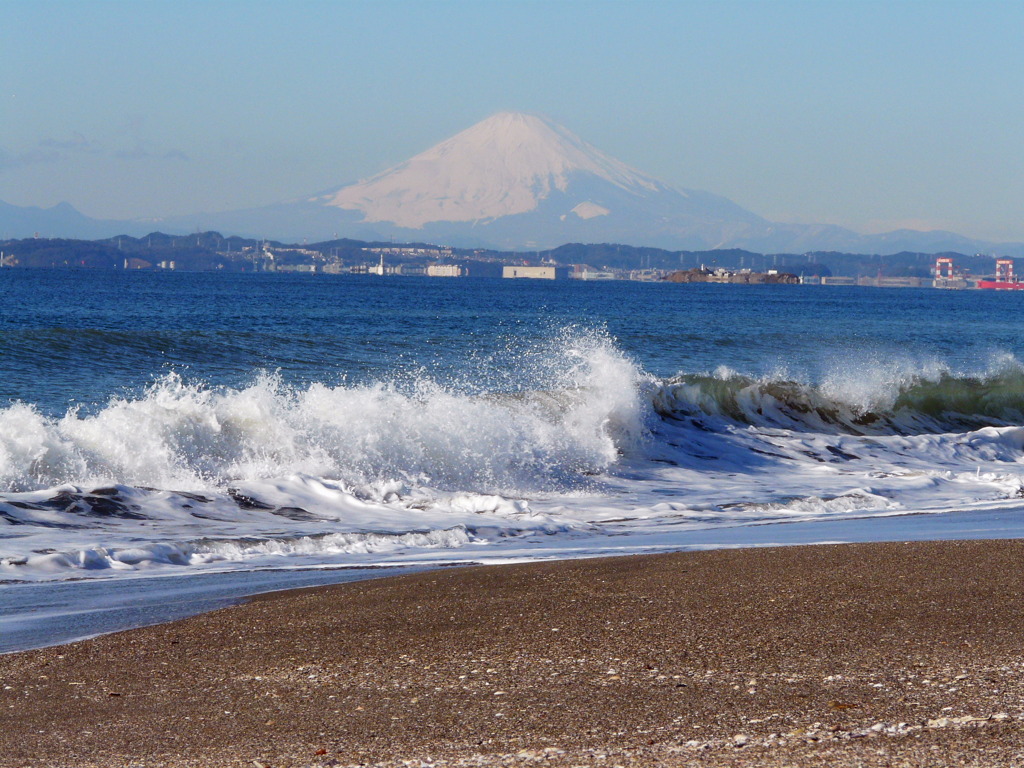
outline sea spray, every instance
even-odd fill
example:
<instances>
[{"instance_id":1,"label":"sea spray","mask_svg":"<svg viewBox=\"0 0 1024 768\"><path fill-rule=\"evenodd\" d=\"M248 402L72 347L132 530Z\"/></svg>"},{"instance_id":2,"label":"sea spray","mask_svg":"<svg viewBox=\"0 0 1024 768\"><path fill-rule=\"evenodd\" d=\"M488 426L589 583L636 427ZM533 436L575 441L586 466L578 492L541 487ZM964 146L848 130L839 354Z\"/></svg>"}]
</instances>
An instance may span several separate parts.
<instances>
[{"instance_id":1,"label":"sea spray","mask_svg":"<svg viewBox=\"0 0 1024 768\"><path fill-rule=\"evenodd\" d=\"M606 468L641 439L648 414L639 390L643 375L604 335L593 332L566 337L528 355L530 390L489 394L467 393L465 388L422 377L415 380L332 386L315 382L305 388L290 387L274 374L260 374L250 386L234 389L186 382L178 373L165 374L136 399L114 398L98 412L85 415L74 409L57 419L44 416L26 404L14 404L0 411L0 482L6 491L29 491L68 483L82 487L119 483L128 485L195 490L223 487L241 481L301 474L339 481L363 489L390 482L476 492L515 493L565 489Z\"/></svg>"},{"instance_id":2,"label":"sea spray","mask_svg":"<svg viewBox=\"0 0 1024 768\"><path fill-rule=\"evenodd\" d=\"M711 373L678 375L669 379L653 393L652 402L658 413L667 418L717 419L756 426L791 429L796 431L855 434L922 434L965 431L990 426L1010 426L1024 422L1024 366L1013 357L1001 356L987 369L976 372L955 372L945 365L934 362L916 366L897 360L875 365L852 365L830 373L819 383L790 379L785 373L759 377L747 376L723 366Z\"/></svg>"},{"instance_id":3,"label":"sea spray","mask_svg":"<svg viewBox=\"0 0 1024 768\"><path fill-rule=\"evenodd\" d=\"M570 327L527 343L516 338L437 377L421 369L401 375L349 382L290 383L279 373L260 373L243 386L213 386L170 371L137 395L112 397L103 406L50 416L18 401L0 410L0 577L20 580L200 569L348 566L495 558L668 547L687 531L782 522L1016 508L1024 486L1017 468L1024 457L1024 428L1018 427L1024 381L1017 359L1004 356L986 370L961 372L941 364L855 359L817 379L784 371L754 377L726 365L660 380L648 374L606 332Z\"/></svg>"}]
</instances>

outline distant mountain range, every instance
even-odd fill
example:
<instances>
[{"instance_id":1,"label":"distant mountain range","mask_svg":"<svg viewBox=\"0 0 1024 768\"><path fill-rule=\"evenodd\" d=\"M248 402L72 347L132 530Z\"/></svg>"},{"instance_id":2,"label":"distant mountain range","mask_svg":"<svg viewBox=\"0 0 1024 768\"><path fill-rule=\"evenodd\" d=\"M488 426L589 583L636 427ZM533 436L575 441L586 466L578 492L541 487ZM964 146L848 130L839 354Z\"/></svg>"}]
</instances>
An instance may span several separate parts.
<instances>
[{"instance_id":1,"label":"distant mountain range","mask_svg":"<svg viewBox=\"0 0 1024 768\"><path fill-rule=\"evenodd\" d=\"M617 243L673 249L715 249L740 248L763 253L826 251L886 254L902 252L992 252L1024 257L1024 243L999 244L967 238L950 232L901 230L877 235L863 235L832 225L773 224L725 198L704 191L674 188L605 154L561 126L534 115L506 112L493 116L376 177L297 200L260 208L142 221L106 221L87 218L65 202L49 209L19 207L0 202L0 238L33 236L90 238L145 234L154 230L184 233L205 230L285 241L326 240L341 237L383 241L389 239L503 249L549 249L565 243Z\"/></svg>"},{"instance_id":2,"label":"distant mountain range","mask_svg":"<svg viewBox=\"0 0 1024 768\"><path fill-rule=\"evenodd\" d=\"M0 238L4 240L38 236L53 238L77 238L86 239L110 237L119 234L136 234L145 226L136 222L92 219L82 214L68 203L64 202L50 208L22 207L13 205L0 201Z\"/></svg>"}]
</instances>

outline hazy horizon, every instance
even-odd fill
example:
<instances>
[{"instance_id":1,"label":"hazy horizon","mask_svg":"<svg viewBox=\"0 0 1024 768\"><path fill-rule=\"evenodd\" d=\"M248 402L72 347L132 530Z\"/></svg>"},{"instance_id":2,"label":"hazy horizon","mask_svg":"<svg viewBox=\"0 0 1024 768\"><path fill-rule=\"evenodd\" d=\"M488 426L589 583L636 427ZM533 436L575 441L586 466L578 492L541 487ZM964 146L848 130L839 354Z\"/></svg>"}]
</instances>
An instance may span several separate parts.
<instances>
[{"instance_id":1,"label":"hazy horizon","mask_svg":"<svg viewBox=\"0 0 1024 768\"><path fill-rule=\"evenodd\" d=\"M673 186L713 191L772 221L837 224L866 234L901 228L944 229L991 241L1024 241L1019 205L1024 190L1019 133L1024 56L1016 42L1024 7L1003 2L638 2L377 2L94 2L1 0L0 60L5 74L6 127L0 143L0 201L48 207L65 200L93 218L155 218L272 204L367 178L504 109L546 115L612 156Z\"/></svg>"}]
</instances>

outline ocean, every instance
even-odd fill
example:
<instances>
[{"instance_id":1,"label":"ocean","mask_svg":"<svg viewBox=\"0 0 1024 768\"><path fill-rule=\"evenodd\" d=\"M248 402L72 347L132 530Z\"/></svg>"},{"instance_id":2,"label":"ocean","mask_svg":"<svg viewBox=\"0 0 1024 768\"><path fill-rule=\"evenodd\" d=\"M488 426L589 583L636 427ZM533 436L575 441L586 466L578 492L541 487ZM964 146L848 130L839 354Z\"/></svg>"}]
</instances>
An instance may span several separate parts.
<instances>
[{"instance_id":1,"label":"ocean","mask_svg":"<svg viewBox=\"0 0 1024 768\"><path fill-rule=\"evenodd\" d=\"M816 286L762 286L309 275L9 270L0 273L0 610L6 605L8 633L34 611L51 617L94 609L114 594L186 592L212 574L240 592L289 586L313 573L326 582L373 568L414 567L731 546L1024 535L1024 297L1014 293ZM2 646L0 650L40 643L41 636ZM111 627L65 631L64 639Z\"/></svg>"}]
</instances>

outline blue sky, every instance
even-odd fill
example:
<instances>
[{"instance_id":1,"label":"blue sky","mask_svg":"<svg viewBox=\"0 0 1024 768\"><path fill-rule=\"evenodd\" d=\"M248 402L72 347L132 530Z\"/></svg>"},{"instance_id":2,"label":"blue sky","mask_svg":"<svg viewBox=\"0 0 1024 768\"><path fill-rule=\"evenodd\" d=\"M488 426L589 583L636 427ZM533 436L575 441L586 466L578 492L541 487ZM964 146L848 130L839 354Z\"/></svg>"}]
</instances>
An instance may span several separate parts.
<instances>
[{"instance_id":1,"label":"blue sky","mask_svg":"<svg viewBox=\"0 0 1024 768\"><path fill-rule=\"evenodd\" d=\"M502 109L546 114L616 158L676 186L710 190L773 220L835 223L868 233L904 226L947 229L992 240L1024 240L1024 2L889 1L601 2L594 0L523 0L326 2L145 0L0 0L0 200L21 205L51 205L64 200L95 217L150 217L246 207L294 198L372 175Z\"/></svg>"}]
</instances>

